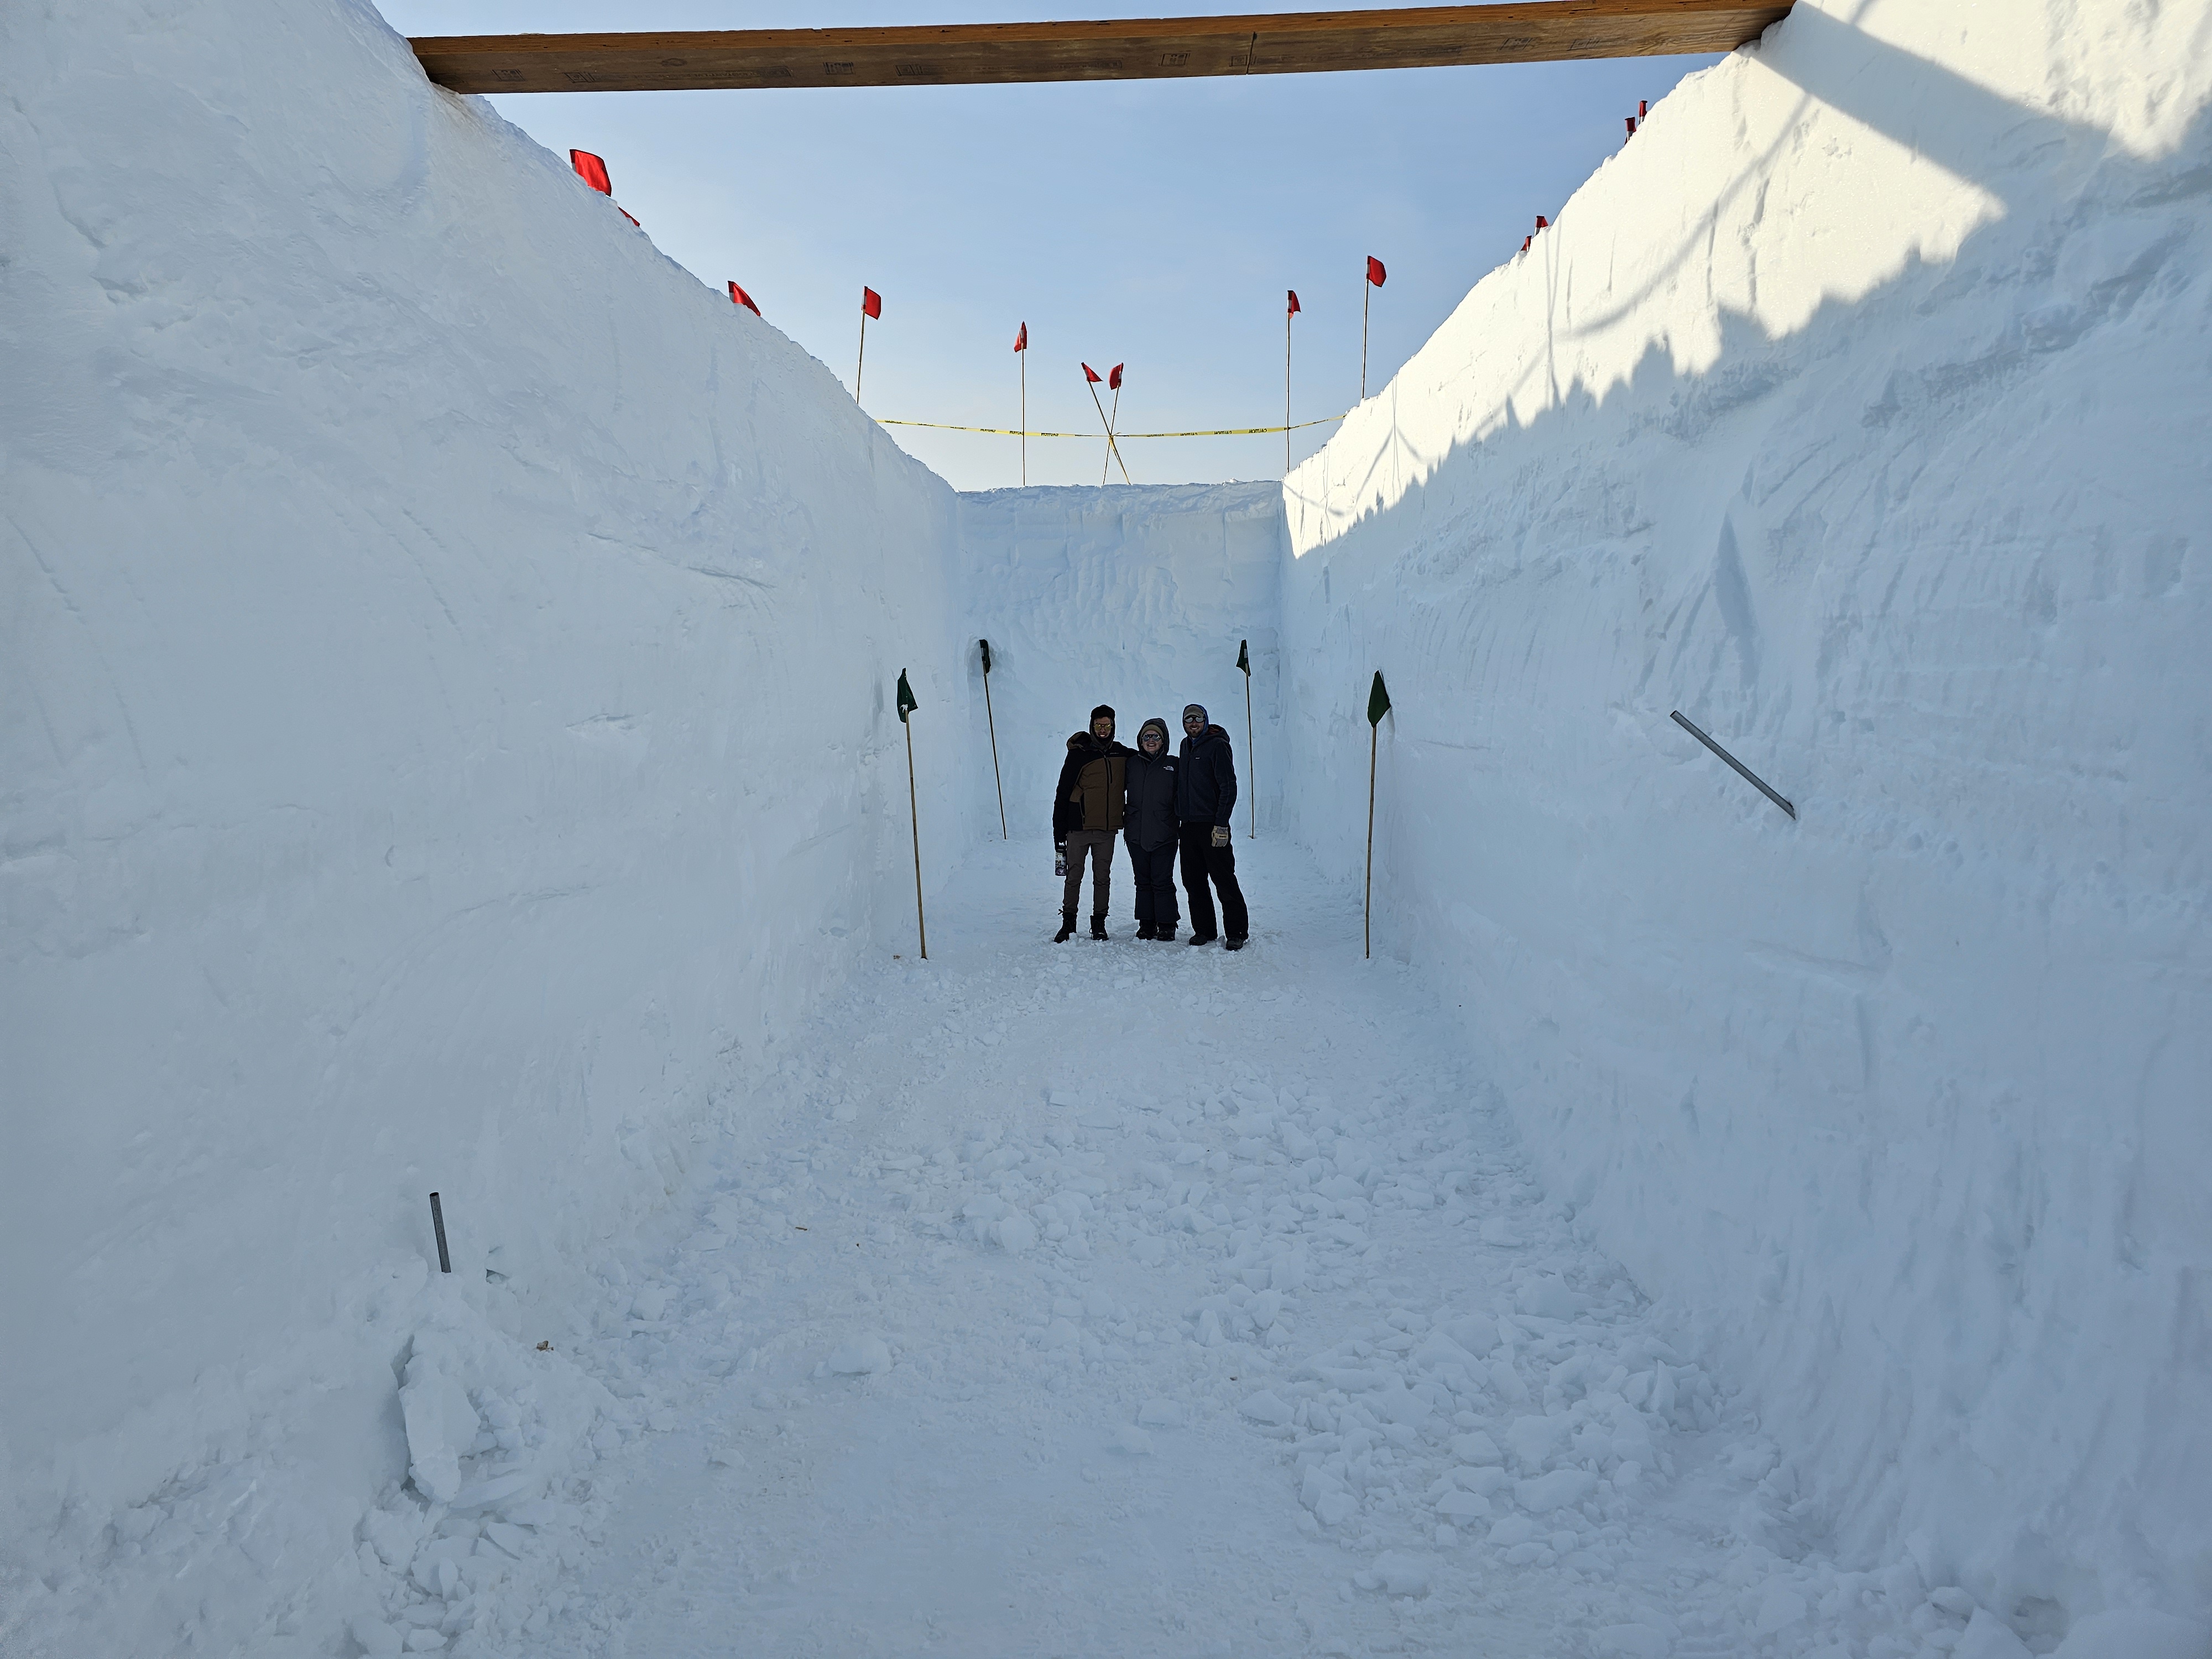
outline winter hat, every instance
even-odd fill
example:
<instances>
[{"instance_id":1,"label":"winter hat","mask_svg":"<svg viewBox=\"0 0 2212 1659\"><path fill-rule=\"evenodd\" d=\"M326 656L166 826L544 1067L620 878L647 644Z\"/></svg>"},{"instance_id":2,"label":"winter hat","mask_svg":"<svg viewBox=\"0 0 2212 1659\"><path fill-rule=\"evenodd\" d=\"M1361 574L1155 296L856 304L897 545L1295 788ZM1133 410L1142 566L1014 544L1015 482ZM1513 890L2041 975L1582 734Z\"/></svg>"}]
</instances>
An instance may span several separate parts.
<instances>
[{"instance_id":1,"label":"winter hat","mask_svg":"<svg viewBox=\"0 0 2212 1659\"><path fill-rule=\"evenodd\" d=\"M1110 720L1115 719L1115 712L1110 705L1101 704L1094 708L1090 717L1091 722L1095 724L1096 720L1102 717L1107 718Z\"/></svg>"},{"instance_id":2,"label":"winter hat","mask_svg":"<svg viewBox=\"0 0 2212 1659\"><path fill-rule=\"evenodd\" d=\"M1158 731L1164 746L1169 743L1170 735L1166 722L1158 717L1152 717L1145 720L1139 732L1138 739L1140 747L1146 732Z\"/></svg>"},{"instance_id":3,"label":"winter hat","mask_svg":"<svg viewBox=\"0 0 2212 1659\"><path fill-rule=\"evenodd\" d=\"M1186 721L1191 714L1195 714L1199 716L1202 723L1208 723L1207 712L1203 705L1194 702L1186 706L1182 713Z\"/></svg>"}]
</instances>

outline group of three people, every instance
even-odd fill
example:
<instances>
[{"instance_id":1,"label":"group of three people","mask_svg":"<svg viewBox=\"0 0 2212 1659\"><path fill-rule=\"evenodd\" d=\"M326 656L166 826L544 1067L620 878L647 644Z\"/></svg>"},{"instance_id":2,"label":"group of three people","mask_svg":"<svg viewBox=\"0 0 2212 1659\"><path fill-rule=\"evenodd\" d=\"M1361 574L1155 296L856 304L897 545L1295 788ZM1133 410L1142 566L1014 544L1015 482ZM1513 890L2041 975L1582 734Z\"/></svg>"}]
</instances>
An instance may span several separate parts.
<instances>
[{"instance_id":1,"label":"group of three people","mask_svg":"<svg viewBox=\"0 0 2212 1659\"><path fill-rule=\"evenodd\" d=\"M1117 833L1126 839L1133 867L1139 939L1173 940L1180 921L1174 877L1177 856L1188 899L1194 946L1218 938L1213 892L1218 890L1224 948L1242 949L1249 932L1246 904L1237 880L1231 828L1237 785L1228 733L1209 721L1205 707L1193 702L1183 710L1184 735L1178 753L1168 752L1169 727L1157 717L1143 723L1133 751L1115 740L1115 710L1103 703L1092 710L1089 729L1072 735L1054 797L1053 827L1066 886L1058 943L1073 935L1085 859L1092 866L1091 938L1105 940L1114 848Z\"/></svg>"}]
</instances>

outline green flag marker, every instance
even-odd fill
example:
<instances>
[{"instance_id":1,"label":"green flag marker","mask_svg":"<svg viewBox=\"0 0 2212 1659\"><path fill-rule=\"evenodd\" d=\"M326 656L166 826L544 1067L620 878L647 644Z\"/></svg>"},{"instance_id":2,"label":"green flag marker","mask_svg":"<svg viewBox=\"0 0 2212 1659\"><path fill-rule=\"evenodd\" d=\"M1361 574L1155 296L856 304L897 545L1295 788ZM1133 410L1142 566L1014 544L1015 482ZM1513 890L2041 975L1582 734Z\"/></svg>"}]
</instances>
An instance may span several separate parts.
<instances>
[{"instance_id":1,"label":"green flag marker","mask_svg":"<svg viewBox=\"0 0 2212 1659\"><path fill-rule=\"evenodd\" d=\"M1392 704L1380 672L1376 671L1374 675L1366 714L1371 726L1379 726L1380 720L1392 709Z\"/></svg>"},{"instance_id":2,"label":"green flag marker","mask_svg":"<svg viewBox=\"0 0 2212 1659\"><path fill-rule=\"evenodd\" d=\"M897 714L902 723L906 722L911 711L919 706L908 683L907 673L902 670L898 679L896 695Z\"/></svg>"},{"instance_id":3,"label":"green flag marker","mask_svg":"<svg viewBox=\"0 0 2212 1659\"><path fill-rule=\"evenodd\" d=\"M1249 679L1252 672L1249 659L1249 641L1240 641L1240 653L1237 665L1241 670L1245 672Z\"/></svg>"}]
</instances>

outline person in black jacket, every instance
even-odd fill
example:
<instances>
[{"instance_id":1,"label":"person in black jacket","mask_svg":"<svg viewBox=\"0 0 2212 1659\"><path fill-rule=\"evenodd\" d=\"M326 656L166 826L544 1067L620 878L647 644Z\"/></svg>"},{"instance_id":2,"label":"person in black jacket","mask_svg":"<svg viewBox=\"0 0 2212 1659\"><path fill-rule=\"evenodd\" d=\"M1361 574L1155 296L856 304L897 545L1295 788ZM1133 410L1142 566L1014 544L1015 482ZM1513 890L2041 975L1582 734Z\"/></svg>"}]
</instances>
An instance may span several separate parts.
<instances>
[{"instance_id":1,"label":"person in black jacket","mask_svg":"<svg viewBox=\"0 0 2212 1659\"><path fill-rule=\"evenodd\" d=\"M1177 803L1182 877L1188 898L1194 945L1203 945L1216 938L1214 902L1207 881L1218 891L1227 950L1242 949L1249 935L1249 912L1236 877L1231 827L1237 795L1237 781L1229 734L1209 722L1205 707L1193 702L1183 712L1184 738L1180 747Z\"/></svg>"},{"instance_id":2,"label":"person in black jacket","mask_svg":"<svg viewBox=\"0 0 2212 1659\"><path fill-rule=\"evenodd\" d=\"M1115 740L1115 710L1103 703L1092 711L1090 730L1072 735L1054 793L1053 823L1056 848L1065 876L1062 925L1054 942L1065 942L1073 933L1085 856L1092 861L1094 896L1091 937L1106 940L1111 866L1116 835L1122 826L1126 796L1125 764L1132 751Z\"/></svg>"},{"instance_id":3,"label":"person in black jacket","mask_svg":"<svg viewBox=\"0 0 2212 1659\"><path fill-rule=\"evenodd\" d=\"M1177 789L1179 759L1168 750L1169 730L1164 719L1147 719L1139 733L1137 752L1127 761L1124 834L1134 870L1136 892L1135 910L1140 939L1173 940L1180 918L1174 884L1179 830Z\"/></svg>"}]
</instances>

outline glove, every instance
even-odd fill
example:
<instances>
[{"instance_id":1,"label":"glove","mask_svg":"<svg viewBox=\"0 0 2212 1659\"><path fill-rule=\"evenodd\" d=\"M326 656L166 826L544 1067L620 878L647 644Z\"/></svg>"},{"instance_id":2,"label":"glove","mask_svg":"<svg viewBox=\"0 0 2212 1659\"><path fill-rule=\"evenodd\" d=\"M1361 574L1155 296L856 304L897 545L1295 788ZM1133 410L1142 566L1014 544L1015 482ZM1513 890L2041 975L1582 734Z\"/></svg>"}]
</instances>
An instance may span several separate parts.
<instances>
[{"instance_id":1,"label":"glove","mask_svg":"<svg viewBox=\"0 0 2212 1659\"><path fill-rule=\"evenodd\" d=\"M1228 847L1231 842L1231 830L1227 826L1216 825L1212 830L1211 845L1217 848Z\"/></svg>"}]
</instances>

